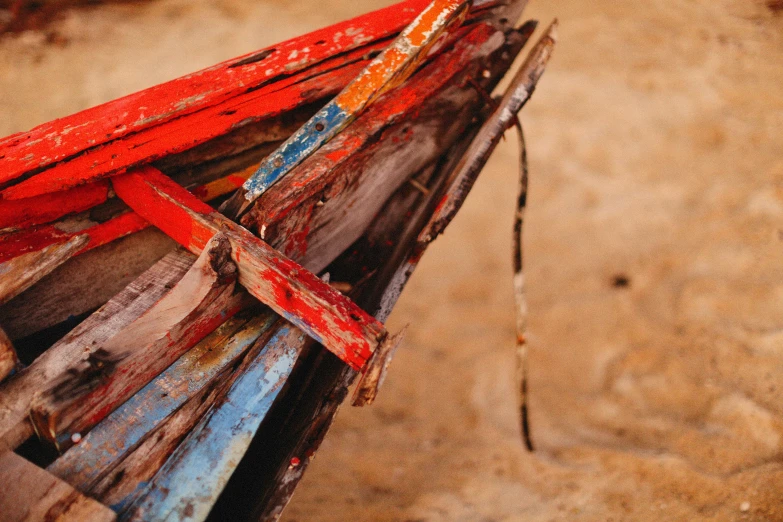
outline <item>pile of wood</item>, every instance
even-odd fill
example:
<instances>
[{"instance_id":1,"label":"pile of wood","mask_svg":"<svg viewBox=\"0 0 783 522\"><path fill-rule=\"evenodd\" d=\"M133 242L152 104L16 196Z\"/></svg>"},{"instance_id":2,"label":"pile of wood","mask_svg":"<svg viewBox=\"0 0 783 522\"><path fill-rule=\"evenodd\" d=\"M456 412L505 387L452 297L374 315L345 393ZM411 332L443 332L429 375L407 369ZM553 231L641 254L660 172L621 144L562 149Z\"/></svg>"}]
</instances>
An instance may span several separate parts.
<instances>
[{"instance_id":1,"label":"pile of wood","mask_svg":"<svg viewBox=\"0 0 783 522\"><path fill-rule=\"evenodd\" d=\"M371 404L401 336L388 335L383 324L426 248L453 219L491 152L531 94L554 45L554 25L538 40L501 98L489 97L535 29L533 21L516 28L525 0L476 1L419 61L414 74L356 115L356 120L302 161L250 205L237 224L216 210L252 175L261 162L365 68L429 3L410 0L0 140L0 517L4 520L192 520L274 519L282 512L355 378L361 376L353 403Z\"/></svg>"}]
</instances>

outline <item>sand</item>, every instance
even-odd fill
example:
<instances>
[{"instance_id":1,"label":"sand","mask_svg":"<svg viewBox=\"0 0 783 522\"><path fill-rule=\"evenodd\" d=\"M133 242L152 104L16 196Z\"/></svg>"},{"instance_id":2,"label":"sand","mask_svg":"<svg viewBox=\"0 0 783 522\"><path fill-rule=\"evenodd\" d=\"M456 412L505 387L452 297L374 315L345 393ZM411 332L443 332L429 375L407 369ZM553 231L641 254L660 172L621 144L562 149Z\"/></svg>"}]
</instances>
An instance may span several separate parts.
<instances>
[{"instance_id":1,"label":"sand","mask_svg":"<svg viewBox=\"0 0 783 522\"><path fill-rule=\"evenodd\" d=\"M514 138L501 145L451 229L429 251L390 320L391 330L412 324L377 404L363 410L344 407L284 517L285 521L378 520L477 521L526 520L783 520L783 165L783 13L761 0L532 1L526 15L544 21L561 18L560 42L551 65L523 116L529 147L531 182L525 243L529 305L532 429L536 453L527 453L520 442L514 380L514 323L510 257L517 154ZM44 30L0 38L0 135L18 131L390 2L205 0L158 0L70 11Z\"/></svg>"}]
</instances>

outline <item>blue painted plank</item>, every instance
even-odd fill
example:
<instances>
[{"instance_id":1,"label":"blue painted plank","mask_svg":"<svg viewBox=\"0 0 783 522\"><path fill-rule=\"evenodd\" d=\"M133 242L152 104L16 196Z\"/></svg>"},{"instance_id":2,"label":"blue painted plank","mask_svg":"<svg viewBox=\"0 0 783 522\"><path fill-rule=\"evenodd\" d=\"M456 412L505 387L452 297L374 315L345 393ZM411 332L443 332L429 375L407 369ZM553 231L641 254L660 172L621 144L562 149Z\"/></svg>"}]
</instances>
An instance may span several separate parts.
<instances>
[{"instance_id":1,"label":"blue painted plank","mask_svg":"<svg viewBox=\"0 0 783 522\"><path fill-rule=\"evenodd\" d=\"M243 185L246 201L252 201L259 197L263 192L354 120L368 106L384 93L402 83L415 69L441 34L451 25L460 23L469 10L471 0L433 0L414 21L405 28L391 45L378 56L350 83L331 101L282 144L279 148L262 162L258 169Z\"/></svg>"},{"instance_id":2,"label":"blue painted plank","mask_svg":"<svg viewBox=\"0 0 783 522\"><path fill-rule=\"evenodd\" d=\"M120 517L125 520L168 520L172 521L204 520L244 454L257 430L286 381L307 338L300 330L288 324L283 324L255 357L252 351L248 356L249 360L238 371L240 375L229 390L225 402L211 411L187 437L150 483L148 490ZM113 506L121 511L124 506Z\"/></svg>"},{"instance_id":3,"label":"blue painted plank","mask_svg":"<svg viewBox=\"0 0 783 522\"><path fill-rule=\"evenodd\" d=\"M227 321L183 356L89 432L85 437L48 467L49 472L66 480L76 488L85 491L109 468L133 449L146 434L152 431L179 407L210 383L212 379L244 352L272 325L276 317L274 313L268 312L250 320L235 317Z\"/></svg>"}]
</instances>

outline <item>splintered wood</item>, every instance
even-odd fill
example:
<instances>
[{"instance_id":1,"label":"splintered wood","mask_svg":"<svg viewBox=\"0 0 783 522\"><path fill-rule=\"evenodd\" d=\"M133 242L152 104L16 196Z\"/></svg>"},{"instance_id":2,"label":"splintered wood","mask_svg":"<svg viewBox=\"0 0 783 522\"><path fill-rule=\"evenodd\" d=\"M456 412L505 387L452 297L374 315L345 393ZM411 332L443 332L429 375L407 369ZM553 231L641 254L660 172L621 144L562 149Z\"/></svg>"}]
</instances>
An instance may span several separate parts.
<instances>
[{"instance_id":1,"label":"splintered wood","mask_svg":"<svg viewBox=\"0 0 783 522\"><path fill-rule=\"evenodd\" d=\"M83 360L68 369L64 376L34 398L30 408L30 416L37 434L54 443L60 451L81 440L81 432L86 432L139 390L187 350L241 308L242 295L233 292L238 270L229 257L230 246L225 236L218 234L206 247L196 262L177 285L143 315L95 350L88 352Z\"/></svg>"}]
</instances>

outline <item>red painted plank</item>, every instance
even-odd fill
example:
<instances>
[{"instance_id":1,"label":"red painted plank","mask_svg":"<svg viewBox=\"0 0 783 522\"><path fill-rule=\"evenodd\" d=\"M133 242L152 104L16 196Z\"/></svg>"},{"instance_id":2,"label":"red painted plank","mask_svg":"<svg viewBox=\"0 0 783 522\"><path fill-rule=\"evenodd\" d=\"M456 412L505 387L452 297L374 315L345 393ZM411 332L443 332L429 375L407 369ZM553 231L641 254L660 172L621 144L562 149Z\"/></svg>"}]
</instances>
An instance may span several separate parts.
<instances>
[{"instance_id":1,"label":"red painted plank","mask_svg":"<svg viewBox=\"0 0 783 522\"><path fill-rule=\"evenodd\" d=\"M0 172L0 183L8 182L32 170L41 168L107 142L148 128L219 103L275 80L311 66L323 60L351 50L375 40L386 38L400 31L427 5L429 0L408 0L404 2L280 43L274 46L209 68L61 119L44 124L29 131L10 136L0 141L0 157L3 161L3 168Z\"/></svg>"},{"instance_id":2,"label":"red painted plank","mask_svg":"<svg viewBox=\"0 0 783 522\"><path fill-rule=\"evenodd\" d=\"M275 117L287 111L336 93L356 75L367 61L361 59L366 53L366 47L354 53L330 60L307 72L308 76L317 75L303 81L297 76L233 98L190 115L111 142L56 165L4 190L1 195L3 199L29 198L42 194L61 190L89 182L101 177L122 172L130 167L150 162L163 157L181 152L225 134L243 125ZM343 65L351 60L360 60L349 65Z\"/></svg>"},{"instance_id":3,"label":"red painted plank","mask_svg":"<svg viewBox=\"0 0 783 522\"><path fill-rule=\"evenodd\" d=\"M133 212L128 212L97 225L80 230L69 232L64 231L58 228L57 224L40 226L14 234L0 236L0 263L7 261L23 254L40 250L50 245L67 241L78 235L87 235L90 241L79 251L74 255L77 255L143 229L149 226L148 222Z\"/></svg>"},{"instance_id":4,"label":"red painted plank","mask_svg":"<svg viewBox=\"0 0 783 522\"><path fill-rule=\"evenodd\" d=\"M9 229L17 230L51 222L69 214L81 212L106 201L108 194L108 182L100 181L65 191L47 194L21 200L0 200L0 230Z\"/></svg>"},{"instance_id":5,"label":"red painted plank","mask_svg":"<svg viewBox=\"0 0 783 522\"><path fill-rule=\"evenodd\" d=\"M362 368L372 353L387 336L383 326L349 299L316 276L214 210L157 170L151 167L144 168L112 179L116 194L133 209L192 252L198 254L218 231L227 235L232 247L231 256L239 268L239 282L255 297L313 337L342 360L356 369Z\"/></svg>"}]
</instances>

